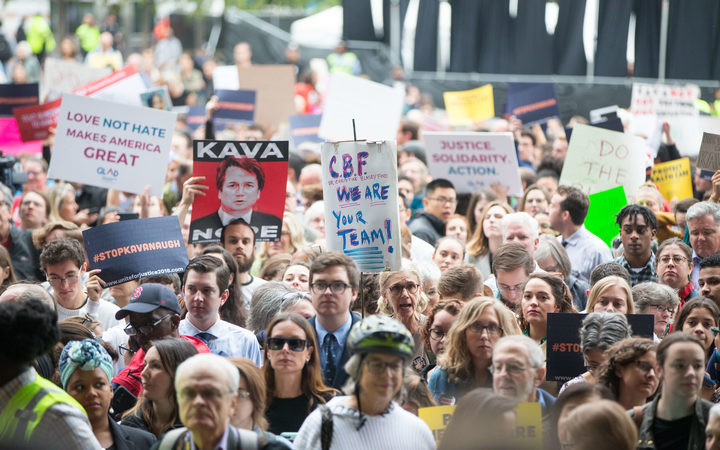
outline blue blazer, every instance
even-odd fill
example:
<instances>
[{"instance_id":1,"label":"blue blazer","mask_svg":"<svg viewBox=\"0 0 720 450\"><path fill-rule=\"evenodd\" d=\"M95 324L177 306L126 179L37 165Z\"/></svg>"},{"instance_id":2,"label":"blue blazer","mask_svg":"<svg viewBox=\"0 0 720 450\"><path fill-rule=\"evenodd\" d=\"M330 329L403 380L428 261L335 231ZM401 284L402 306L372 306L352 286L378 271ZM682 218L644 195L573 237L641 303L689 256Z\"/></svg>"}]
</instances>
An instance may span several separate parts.
<instances>
[{"instance_id":1,"label":"blue blazer","mask_svg":"<svg viewBox=\"0 0 720 450\"><path fill-rule=\"evenodd\" d=\"M340 357L335 375L334 380L324 380L326 385L339 390L344 386L348 378L348 373L344 370L344 366L351 356L349 352L346 339L345 344ZM358 313L351 311L351 330L355 323L361 320L361 317ZM317 330L316 332L315 324L316 317L309 319L309 321L316 335L315 334L316 341L318 341ZM318 342L318 350L319 352L322 344Z\"/></svg>"}]
</instances>

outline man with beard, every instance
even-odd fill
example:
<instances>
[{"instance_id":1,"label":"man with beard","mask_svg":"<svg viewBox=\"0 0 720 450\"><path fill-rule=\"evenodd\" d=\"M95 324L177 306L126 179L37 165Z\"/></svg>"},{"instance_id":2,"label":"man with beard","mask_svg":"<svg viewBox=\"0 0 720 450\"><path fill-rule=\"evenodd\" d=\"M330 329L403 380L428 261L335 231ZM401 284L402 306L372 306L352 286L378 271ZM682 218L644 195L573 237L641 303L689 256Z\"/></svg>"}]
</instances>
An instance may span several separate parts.
<instances>
[{"instance_id":1,"label":"man with beard","mask_svg":"<svg viewBox=\"0 0 720 450\"><path fill-rule=\"evenodd\" d=\"M244 219L234 219L223 227L221 234L221 246L232 254L236 261L238 266L238 273L239 281L242 286L242 295L245 305L248 310L252 296L256 288L267 281L252 276L249 272L254 262L255 238L255 233L249 224Z\"/></svg>"}]
</instances>

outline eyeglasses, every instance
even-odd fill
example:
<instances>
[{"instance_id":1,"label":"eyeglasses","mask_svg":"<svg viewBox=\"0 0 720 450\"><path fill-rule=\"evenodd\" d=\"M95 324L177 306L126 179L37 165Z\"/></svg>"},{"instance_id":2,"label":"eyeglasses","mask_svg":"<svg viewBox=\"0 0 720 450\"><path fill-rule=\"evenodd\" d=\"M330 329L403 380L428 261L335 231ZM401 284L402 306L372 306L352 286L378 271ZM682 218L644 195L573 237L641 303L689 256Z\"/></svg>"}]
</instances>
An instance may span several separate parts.
<instances>
[{"instance_id":1,"label":"eyeglasses","mask_svg":"<svg viewBox=\"0 0 720 450\"><path fill-rule=\"evenodd\" d=\"M503 292L519 292L523 291L524 283L520 283L513 286L510 286L502 284L498 284L498 289Z\"/></svg>"},{"instance_id":2,"label":"eyeglasses","mask_svg":"<svg viewBox=\"0 0 720 450\"><path fill-rule=\"evenodd\" d=\"M656 366L651 363L650 362L637 360L633 362L638 369L645 374L647 374L652 370L656 370Z\"/></svg>"},{"instance_id":3,"label":"eyeglasses","mask_svg":"<svg viewBox=\"0 0 720 450\"><path fill-rule=\"evenodd\" d=\"M61 283L67 282L68 285L73 285L77 282L79 278L79 274L75 274L73 275L69 275L65 277L49 276L47 278L48 283L53 286L59 286L63 284Z\"/></svg>"},{"instance_id":4,"label":"eyeglasses","mask_svg":"<svg viewBox=\"0 0 720 450\"><path fill-rule=\"evenodd\" d=\"M686 257L677 255L673 256L665 255L661 257L660 256L659 261L663 264L668 264L672 259L672 261L675 265L679 265L689 260Z\"/></svg>"},{"instance_id":5,"label":"eyeglasses","mask_svg":"<svg viewBox=\"0 0 720 450\"><path fill-rule=\"evenodd\" d=\"M389 287L390 292L394 295L400 295L404 289L408 291L408 293L413 294L417 292L419 285L411 282L404 285L402 284L396 284Z\"/></svg>"},{"instance_id":6,"label":"eyeglasses","mask_svg":"<svg viewBox=\"0 0 720 450\"><path fill-rule=\"evenodd\" d=\"M430 330L430 338L436 341L439 341L446 337L448 333L440 329L433 328L431 329Z\"/></svg>"},{"instance_id":7,"label":"eyeglasses","mask_svg":"<svg viewBox=\"0 0 720 450\"><path fill-rule=\"evenodd\" d=\"M392 373L397 373L403 370L403 364L402 360L397 361L393 362L386 362L379 360L372 359L374 360L367 361L366 365L370 373L377 375L381 375L385 373L388 367Z\"/></svg>"},{"instance_id":8,"label":"eyeglasses","mask_svg":"<svg viewBox=\"0 0 720 450\"><path fill-rule=\"evenodd\" d=\"M433 197L431 198L426 198L429 200L439 202L439 203L453 205L457 203L457 200L444 197Z\"/></svg>"},{"instance_id":9,"label":"eyeglasses","mask_svg":"<svg viewBox=\"0 0 720 450\"><path fill-rule=\"evenodd\" d=\"M238 395L238 399L243 399L248 397L251 395L249 391L244 389L240 388L237 393Z\"/></svg>"},{"instance_id":10,"label":"eyeglasses","mask_svg":"<svg viewBox=\"0 0 720 450\"><path fill-rule=\"evenodd\" d=\"M300 352L304 350L308 345L308 341L306 340L295 338L279 338L276 337L267 339L267 347L269 350L278 351L283 349L286 343L290 351L296 352Z\"/></svg>"},{"instance_id":11,"label":"eyeglasses","mask_svg":"<svg viewBox=\"0 0 720 450\"><path fill-rule=\"evenodd\" d=\"M504 331L500 326L493 324L486 325L479 322L475 322L470 324L468 328L471 332L481 335L486 330L489 336L497 336L501 335Z\"/></svg>"},{"instance_id":12,"label":"eyeglasses","mask_svg":"<svg viewBox=\"0 0 720 450\"><path fill-rule=\"evenodd\" d=\"M321 294L325 292L329 288L333 294L343 294L346 288L353 287L349 284L341 281L333 281L329 284L323 281L319 281L310 284L310 288L313 293L317 294Z\"/></svg>"},{"instance_id":13,"label":"eyeglasses","mask_svg":"<svg viewBox=\"0 0 720 450\"><path fill-rule=\"evenodd\" d=\"M153 323L148 325L136 326L129 324L124 328L125 333L129 336L133 336L139 334L147 335L151 333L155 327L156 327L166 319L174 315L171 313L164 316Z\"/></svg>"},{"instance_id":14,"label":"eyeglasses","mask_svg":"<svg viewBox=\"0 0 720 450\"><path fill-rule=\"evenodd\" d=\"M503 367L508 375L513 376L525 372L528 368L520 364L514 363L509 363L504 365L502 364L494 364L489 367L489 371L494 375L498 375L503 371Z\"/></svg>"},{"instance_id":15,"label":"eyeglasses","mask_svg":"<svg viewBox=\"0 0 720 450\"><path fill-rule=\"evenodd\" d=\"M191 388L186 388L178 392L178 397L185 401L191 401L195 399L198 395L205 401L211 402L221 398L225 395L232 394L227 392L222 392L218 390L209 388L197 391Z\"/></svg>"},{"instance_id":16,"label":"eyeglasses","mask_svg":"<svg viewBox=\"0 0 720 450\"><path fill-rule=\"evenodd\" d=\"M657 304L651 304L649 306L655 309L659 312L666 312L666 311L671 315L675 314L675 310L668 306L665 306Z\"/></svg>"}]
</instances>

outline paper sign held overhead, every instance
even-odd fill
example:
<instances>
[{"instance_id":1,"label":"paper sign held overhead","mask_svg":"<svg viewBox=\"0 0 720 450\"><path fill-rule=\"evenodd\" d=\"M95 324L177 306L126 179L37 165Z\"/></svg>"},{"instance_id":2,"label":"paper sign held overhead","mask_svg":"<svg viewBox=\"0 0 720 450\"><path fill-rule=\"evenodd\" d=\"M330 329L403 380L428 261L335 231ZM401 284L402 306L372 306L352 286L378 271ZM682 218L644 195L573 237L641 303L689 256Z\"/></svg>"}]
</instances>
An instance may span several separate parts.
<instances>
[{"instance_id":1,"label":"paper sign held overhead","mask_svg":"<svg viewBox=\"0 0 720 450\"><path fill-rule=\"evenodd\" d=\"M508 90L506 111L510 114L515 116L523 122L523 126L546 123L549 119L559 117L560 114L554 84L550 83L508 83Z\"/></svg>"},{"instance_id":2,"label":"paper sign held overhead","mask_svg":"<svg viewBox=\"0 0 720 450\"><path fill-rule=\"evenodd\" d=\"M674 198L681 200L693 196L692 185L692 175L690 169L689 158L683 158L654 165L652 172L652 177L653 183L657 185L661 193L666 200L670 201Z\"/></svg>"},{"instance_id":3,"label":"paper sign held overhead","mask_svg":"<svg viewBox=\"0 0 720 450\"><path fill-rule=\"evenodd\" d=\"M703 135L699 153L697 160L697 167L714 172L720 169L720 135L705 132Z\"/></svg>"},{"instance_id":4,"label":"paper sign held overhead","mask_svg":"<svg viewBox=\"0 0 720 450\"><path fill-rule=\"evenodd\" d=\"M36 105L39 103L38 88L38 83L31 83L27 84L0 84L0 116L7 117L12 117L14 108Z\"/></svg>"},{"instance_id":5,"label":"paper sign held overhead","mask_svg":"<svg viewBox=\"0 0 720 450\"><path fill-rule=\"evenodd\" d=\"M468 126L480 121L493 117L495 115L492 85L488 84L471 90L461 91L448 91L443 93L444 102L451 125L456 126Z\"/></svg>"},{"instance_id":6,"label":"paper sign held overhead","mask_svg":"<svg viewBox=\"0 0 720 450\"><path fill-rule=\"evenodd\" d=\"M42 152L42 143L38 141L23 142L18 127L17 121L13 118L0 118L0 148L4 155L18 155L24 153L38 154Z\"/></svg>"},{"instance_id":7,"label":"paper sign held overhead","mask_svg":"<svg viewBox=\"0 0 720 450\"><path fill-rule=\"evenodd\" d=\"M290 131L294 146L297 147L304 142L314 142L316 143L323 142L323 139L318 136L319 128L322 117L320 114L308 114L306 115L293 115L289 117Z\"/></svg>"},{"instance_id":8,"label":"paper sign held overhead","mask_svg":"<svg viewBox=\"0 0 720 450\"><path fill-rule=\"evenodd\" d=\"M42 99L50 91L61 93L70 93L74 90L107 76L112 73L112 69L108 68L92 68L82 63L74 61L67 61L51 57L46 57L44 64L42 90Z\"/></svg>"},{"instance_id":9,"label":"paper sign held overhead","mask_svg":"<svg viewBox=\"0 0 720 450\"><path fill-rule=\"evenodd\" d=\"M341 251L353 259L363 272L378 272L386 270L400 270L401 252L396 161L397 157L394 141L375 142L349 141L348 142L326 143L322 145L322 179L325 208L326 237L327 249L331 251Z\"/></svg>"},{"instance_id":10,"label":"paper sign held overhead","mask_svg":"<svg viewBox=\"0 0 720 450\"><path fill-rule=\"evenodd\" d=\"M160 110L170 111L173 107L168 88L167 86L162 86L158 87L154 87L140 94L141 102L144 106Z\"/></svg>"},{"instance_id":11,"label":"paper sign held overhead","mask_svg":"<svg viewBox=\"0 0 720 450\"><path fill-rule=\"evenodd\" d=\"M49 177L139 194L149 185L151 196L162 196L172 135L175 128L176 114L144 107L131 106L69 94L64 94L58 120L53 157L49 169Z\"/></svg>"},{"instance_id":12,"label":"paper sign held overhead","mask_svg":"<svg viewBox=\"0 0 720 450\"><path fill-rule=\"evenodd\" d=\"M214 92L218 97L218 108L213 117L213 122L238 123L252 124L254 119L255 109L256 95L255 91L241 90L225 90L221 89Z\"/></svg>"},{"instance_id":13,"label":"paper sign held overhead","mask_svg":"<svg viewBox=\"0 0 720 450\"><path fill-rule=\"evenodd\" d=\"M48 103L18 108L13 108L13 113L17 121L19 129L23 142L46 139L49 135L49 128L56 125L61 103L61 99L56 100Z\"/></svg>"},{"instance_id":14,"label":"paper sign held overhead","mask_svg":"<svg viewBox=\"0 0 720 450\"><path fill-rule=\"evenodd\" d=\"M92 82L85 86L74 90L73 94L84 96L135 106L142 106L140 94L147 90L147 86L135 67L131 65L125 67L102 78Z\"/></svg>"},{"instance_id":15,"label":"paper sign held overhead","mask_svg":"<svg viewBox=\"0 0 720 450\"><path fill-rule=\"evenodd\" d=\"M627 197L622 186L618 186L604 191L594 193L589 195L589 209L584 224L587 230L596 235L606 243L608 247L612 247L612 241L619 233L619 227L616 223L616 215L623 207L627 205Z\"/></svg>"},{"instance_id":16,"label":"paper sign held overhead","mask_svg":"<svg viewBox=\"0 0 720 450\"><path fill-rule=\"evenodd\" d=\"M458 193L473 193L479 189L488 188L495 183L500 183L509 188L509 195L522 196L522 186L519 174L517 157L511 133L489 133L469 132L439 133L427 132L422 135L426 146L430 172L434 179L441 178L447 179L453 183Z\"/></svg>"},{"instance_id":17,"label":"paper sign held overhead","mask_svg":"<svg viewBox=\"0 0 720 450\"><path fill-rule=\"evenodd\" d=\"M630 110L634 115L654 114L659 117L674 116L698 116L698 110L695 103L700 94L700 89L697 85L671 86L667 85L642 83L634 82L632 87L631 106Z\"/></svg>"},{"instance_id":18,"label":"paper sign held overhead","mask_svg":"<svg viewBox=\"0 0 720 450\"><path fill-rule=\"evenodd\" d=\"M256 91L254 122L274 131L282 123L286 123L290 115L295 113L294 93L295 79L295 67L291 65L256 65L238 70L238 87L234 89Z\"/></svg>"}]
</instances>

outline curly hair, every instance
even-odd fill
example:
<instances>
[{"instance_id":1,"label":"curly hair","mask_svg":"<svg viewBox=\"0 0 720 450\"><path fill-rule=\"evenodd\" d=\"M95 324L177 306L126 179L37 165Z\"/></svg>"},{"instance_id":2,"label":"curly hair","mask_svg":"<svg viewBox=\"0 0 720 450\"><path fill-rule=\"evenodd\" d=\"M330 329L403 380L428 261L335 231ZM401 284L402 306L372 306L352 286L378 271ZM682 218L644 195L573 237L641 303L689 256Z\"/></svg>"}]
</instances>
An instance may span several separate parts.
<instances>
[{"instance_id":1,"label":"curly hair","mask_svg":"<svg viewBox=\"0 0 720 450\"><path fill-rule=\"evenodd\" d=\"M0 354L7 362L22 365L29 363L36 358L49 352L58 341L60 336L56 313L41 300L32 298L23 302L6 302L0 303L0 339L7 344L2 346ZM10 345L11 342L21 343L23 345Z\"/></svg>"},{"instance_id":2,"label":"curly hair","mask_svg":"<svg viewBox=\"0 0 720 450\"><path fill-rule=\"evenodd\" d=\"M572 294L564 281L550 274L541 272L531 273L528 279L528 282L533 279L537 279L543 281L550 287L552 296L556 306L559 308L557 312L568 313L576 313L578 312L573 305L572 299ZM519 316L521 327L525 332L529 331L529 325L523 316L522 309L520 309Z\"/></svg>"},{"instance_id":3,"label":"curly hair","mask_svg":"<svg viewBox=\"0 0 720 450\"><path fill-rule=\"evenodd\" d=\"M634 337L625 339L615 343L606 351L607 359L598 369L598 383L608 387L615 397L619 399L620 391L620 379L616 372L617 367L626 367L650 351L656 351L657 345L651 339Z\"/></svg>"},{"instance_id":4,"label":"curly hair","mask_svg":"<svg viewBox=\"0 0 720 450\"><path fill-rule=\"evenodd\" d=\"M429 314L421 330L424 343L426 350L430 351L430 333L436 314L443 310L456 317L464 305L460 302L456 300L449 300L447 301L441 301L431 309Z\"/></svg>"}]
</instances>

